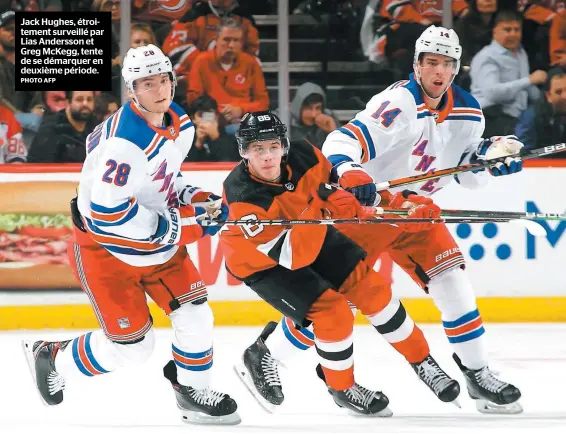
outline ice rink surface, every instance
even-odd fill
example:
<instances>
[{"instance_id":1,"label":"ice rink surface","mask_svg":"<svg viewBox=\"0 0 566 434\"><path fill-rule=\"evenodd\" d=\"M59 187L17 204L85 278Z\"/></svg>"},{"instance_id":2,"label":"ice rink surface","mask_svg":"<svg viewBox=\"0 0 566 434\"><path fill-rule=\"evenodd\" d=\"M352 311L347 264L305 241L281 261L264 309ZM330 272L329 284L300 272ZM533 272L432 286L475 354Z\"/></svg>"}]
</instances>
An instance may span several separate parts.
<instances>
[{"instance_id":1,"label":"ice rink surface","mask_svg":"<svg viewBox=\"0 0 566 434\"><path fill-rule=\"evenodd\" d=\"M360 326L355 329L355 371L357 381L364 386L381 390L389 397L394 417L385 419L354 416L336 406L313 370L318 360L314 349L304 352L281 371L286 401L277 414L271 415L263 411L234 373L233 366L243 351L259 334L261 328L215 328L213 387L230 394L237 400L242 423L233 427L185 425L181 420L169 382L162 376L162 368L170 356L171 329L158 329L156 349L151 359L144 365L93 378L81 378L68 382L64 403L56 407L44 407L36 393L20 345L21 339L62 339L77 336L75 331L45 331L0 333L1 357L0 434L31 433L43 434L193 433L210 432L259 433L309 432L314 433L478 433L501 434L566 432L566 404L564 389L566 385L566 325L539 324L503 325L487 324L488 349L493 367L522 390L524 414L512 416L479 414L466 392L463 379L451 357L449 345L439 325L423 326L434 357L447 372L459 381L463 391L459 398L463 409L440 402L419 380L409 365L370 327Z\"/></svg>"}]
</instances>

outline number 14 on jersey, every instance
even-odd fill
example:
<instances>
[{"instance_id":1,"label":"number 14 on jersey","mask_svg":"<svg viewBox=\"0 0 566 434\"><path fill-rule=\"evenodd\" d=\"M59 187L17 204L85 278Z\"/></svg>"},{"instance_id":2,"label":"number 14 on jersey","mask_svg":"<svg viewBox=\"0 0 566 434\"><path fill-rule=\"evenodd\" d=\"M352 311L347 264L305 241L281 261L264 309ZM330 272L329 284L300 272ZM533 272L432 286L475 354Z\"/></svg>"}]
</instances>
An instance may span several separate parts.
<instances>
[{"instance_id":1,"label":"number 14 on jersey","mask_svg":"<svg viewBox=\"0 0 566 434\"><path fill-rule=\"evenodd\" d=\"M401 109L397 108L392 109L385 111L386 107L390 104L390 101L384 101L381 105L371 116L375 119L380 119L381 117L381 122L384 127L389 127L394 121L397 116L401 113Z\"/></svg>"}]
</instances>

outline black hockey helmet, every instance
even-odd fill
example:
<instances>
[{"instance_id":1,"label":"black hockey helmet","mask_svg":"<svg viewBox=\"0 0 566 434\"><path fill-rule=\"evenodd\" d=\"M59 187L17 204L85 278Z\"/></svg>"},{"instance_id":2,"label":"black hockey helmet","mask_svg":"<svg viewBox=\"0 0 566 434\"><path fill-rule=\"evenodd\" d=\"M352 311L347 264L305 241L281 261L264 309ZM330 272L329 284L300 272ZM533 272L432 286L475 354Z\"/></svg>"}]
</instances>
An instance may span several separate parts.
<instances>
[{"instance_id":1,"label":"black hockey helmet","mask_svg":"<svg viewBox=\"0 0 566 434\"><path fill-rule=\"evenodd\" d=\"M290 143L287 134L287 128L280 120L277 116L270 111L260 111L258 112L246 113L241 120L239 130L236 134L240 154L243 158L250 143L260 141L272 139L280 139L283 147L283 154L286 155L290 147Z\"/></svg>"}]
</instances>

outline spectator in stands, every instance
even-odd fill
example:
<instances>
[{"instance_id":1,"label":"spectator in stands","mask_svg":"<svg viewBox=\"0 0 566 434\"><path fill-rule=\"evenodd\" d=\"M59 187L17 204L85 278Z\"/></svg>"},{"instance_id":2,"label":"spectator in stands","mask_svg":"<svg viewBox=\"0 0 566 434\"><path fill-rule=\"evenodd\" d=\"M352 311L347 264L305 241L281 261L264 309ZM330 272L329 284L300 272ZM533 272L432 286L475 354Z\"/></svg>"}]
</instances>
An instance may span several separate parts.
<instances>
[{"instance_id":1,"label":"spectator in stands","mask_svg":"<svg viewBox=\"0 0 566 434\"><path fill-rule=\"evenodd\" d=\"M44 115L56 113L66 108L68 104L65 91L46 91L42 92L38 92L32 101L32 107L35 109L39 108L43 111Z\"/></svg>"},{"instance_id":2,"label":"spectator in stands","mask_svg":"<svg viewBox=\"0 0 566 434\"><path fill-rule=\"evenodd\" d=\"M398 69L402 76L406 76L413 70L414 43L425 29L432 24L440 24L442 20L442 1L425 2L418 0L401 1L397 0L370 0L366 8L366 12L360 33L362 48L369 60L375 63L380 63L387 60ZM466 15L468 11L468 3L464 0L452 0L452 12L455 20ZM378 23L378 30L374 31L374 19L377 13Z\"/></svg>"},{"instance_id":3,"label":"spectator in stands","mask_svg":"<svg viewBox=\"0 0 566 434\"><path fill-rule=\"evenodd\" d=\"M120 101L111 93L103 92L95 96L94 101L94 117L97 123L103 122L115 112L117 111L120 105Z\"/></svg>"},{"instance_id":4,"label":"spectator in stands","mask_svg":"<svg viewBox=\"0 0 566 434\"><path fill-rule=\"evenodd\" d=\"M323 89L319 86L310 82L306 82L298 88L291 103L289 124L290 128L290 138L292 141L299 140L307 140L313 145L320 149L327 135L341 125L340 122L326 106L326 95Z\"/></svg>"},{"instance_id":5,"label":"spectator in stands","mask_svg":"<svg viewBox=\"0 0 566 434\"><path fill-rule=\"evenodd\" d=\"M111 43L110 47L112 71L112 91L116 97L120 98L121 90L121 81L122 83L121 70L120 41L120 17L121 13L120 0L94 0L91 5L91 10L97 12L111 12L111 18L112 22L110 30L111 32Z\"/></svg>"},{"instance_id":6,"label":"spectator in stands","mask_svg":"<svg viewBox=\"0 0 566 434\"><path fill-rule=\"evenodd\" d=\"M553 144L566 142L566 72L559 68L554 68L547 72L549 74L544 86L544 97L541 97L536 105L525 111L518 121L515 133L521 142L524 143L527 149L532 149ZM562 154L557 154L558 157L563 157Z\"/></svg>"},{"instance_id":7,"label":"spectator in stands","mask_svg":"<svg viewBox=\"0 0 566 434\"><path fill-rule=\"evenodd\" d=\"M29 111L30 103L35 93L31 92L15 91L15 14L12 10L0 14L0 103L4 106L12 111L23 128L36 131L39 126L42 112L38 111Z\"/></svg>"},{"instance_id":8,"label":"spectator in stands","mask_svg":"<svg viewBox=\"0 0 566 434\"><path fill-rule=\"evenodd\" d=\"M0 15L0 91L1 103L15 113L23 111L25 103L22 99L23 94L15 91L15 13L12 11L6 11Z\"/></svg>"},{"instance_id":9,"label":"spectator in stands","mask_svg":"<svg viewBox=\"0 0 566 434\"><path fill-rule=\"evenodd\" d=\"M558 12L564 8L565 0L519 0L519 11L523 16L523 36L522 43L523 47L527 53L532 70L539 69L548 69L550 62L549 49L541 49L541 47L549 47L549 37L550 28Z\"/></svg>"},{"instance_id":10,"label":"spectator in stands","mask_svg":"<svg viewBox=\"0 0 566 434\"><path fill-rule=\"evenodd\" d=\"M213 49L216 43L219 29L222 19L229 17L240 24L242 32L241 42L243 51L255 56L259 56L259 35L257 30L250 19L237 15L238 9L234 9L239 2L232 0L213 0L206 2L196 3L187 16L173 26L163 44L163 50L171 59L178 77L182 80L188 75L198 53Z\"/></svg>"},{"instance_id":11,"label":"spectator in stands","mask_svg":"<svg viewBox=\"0 0 566 434\"><path fill-rule=\"evenodd\" d=\"M566 68L566 10L559 12L553 21L550 30L549 40L550 62L551 65L557 67Z\"/></svg>"},{"instance_id":12,"label":"spectator in stands","mask_svg":"<svg viewBox=\"0 0 566 434\"><path fill-rule=\"evenodd\" d=\"M217 101L220 114L222 115L221 126L227 125L227 131L232 134L236 131L241 117L247 112L267 110L269 106L269 99L262 70L255 56L242 51L242 44L243 32L240 22L229 17L223 18L219 26L215 49L203 52L198 55L191 70L187 94L187 104L192 104L200 95L207 94Z\"/></svg>"},{"instance_id":13,"label":"spectator in stands","mask_svg":"<svg viewBox=\"0 0 566 434\"><path fill-rule=\"evenodd\" d=\"M72 91L66 93L68 101L67 109L45 117L29 151L28 161L32 163L62 163L71 162L82 163L86 156L86 138L94 128L96 122L93 115L94 105L94 91Z\"/></svg>"},{"instance_id":14,"label":"spectator in stands","mask_svg":"<svg viewBox=\"0 0 566 434\"><path fill-rule=\"evenodd\" d=\"M521 46L521 17L517 12L510 10L498 12L495 19L493 33L493 40L490 45L483 48L472 60L470 73L472 82L471 91L483 108L486 125L484 136L502 135L513 134L517 120L522 112L526 110L529 102L535 102L539 97L540 93L536 85L543 84L546 79L546 72L538 70L529 75L529 62L526 52Z\"/></svg>"},{"instance_id":15,"label":"spectator in stands","mask_svg":"<svg viewBox=\"0 0 566 434\"><path fill-rule=\"evenodd\" d=\"M135 22L131 24L130 33L130 47L133 48L138 48L136 47L152 44L157 45L156 38L150 25L146 23L139 22Z\"/></svg>"},{"instance_id":16,"label":"spectator in stands","mask_svg":"<svg viewBox=\"0 0 566 434\"><path fill-rule=\"evenodd\" d=\"M241 159L239 154L237 142L234 136L228 134L221 128L219 128L219 119L217 111L217 102L208 95L202 95L193 102L188 110L188 114L194 123L196 128L196 134L194 142L188 155L186 160L192 162L235 162Z\"/></svg>"},{"instance_id":17,"label":"spectator in stands","mask_svg":"<svg viewBox=\"0 0 566 434\"><path fill-rule=\"evenodd\" d=\"M462 50L461 64L469 66L472 58L484 47L491 44L494 19L498 8L498 4L497 0L470 0L469 13L457 21L454 26L454 29L459 36Z\"/></svg>"},{"instance_id":18,"label":"spectator in stands","mask_svg":"<svg viewBox=\"0 0 566 434\"><path fill-rule=\"evenodd\" d=\"M0 164L9 163L26 162L27 150L23 142L22 133L22 128L17 120L11 110L0 104Z\"/></svg>"}]
</instances>

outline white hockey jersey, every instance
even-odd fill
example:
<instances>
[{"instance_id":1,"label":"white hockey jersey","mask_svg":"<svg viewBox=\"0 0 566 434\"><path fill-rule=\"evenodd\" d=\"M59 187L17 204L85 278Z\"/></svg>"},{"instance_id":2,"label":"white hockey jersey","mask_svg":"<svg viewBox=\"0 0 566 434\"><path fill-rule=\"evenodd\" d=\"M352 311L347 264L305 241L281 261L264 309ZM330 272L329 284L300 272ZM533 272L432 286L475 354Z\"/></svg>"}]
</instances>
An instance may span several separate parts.
<instances>
[{"instance_id":1,"label":"white hockey jersey","mask_svg":"<svg viewBox=\"0 0 566 434\"><path fill-rule=\"evenodd\" d=\"M482 139L484 128L484 118L479 104L473 96L453 83L448 90L443 106L437 110L431 110L424 103L420 86L411 74L410 79L397 82L372 98L364 110L360 112L347 124L328 135L322 149L323 153L335 167L333 171L334 178L341 175L340 163L346 161L358 162L378 183L469 163ZM397 189L391 191L410 189L424 196L430 196L448 184L452 178L444 177ZM486 171L475 174L468 172L457 176L456 181L470 189L484 186L487 176Z\"/></svg>"},{"instance_id":2,"label":"white hockey jersey","mask_svg":"<svg viewBox=\"0 0 566 434\"><path fill-rule=\"evenodd\" d=\"M93 239L122 261L133 266L147 266L165 263L173 256L179 247L175 245L151 244L150 239L156 232L159 213L163 214L167 207L179 206L178 191L186 185L180 173L180 168L192 145L195 129L187 114L174 102L168 111L171 121L169 127L157 128L147 122L133 103L129 102L93 130L87 139L87 155L81 174L78 195L78 207L86 222L85 226Z\"/></svg>"}]
</instances>

